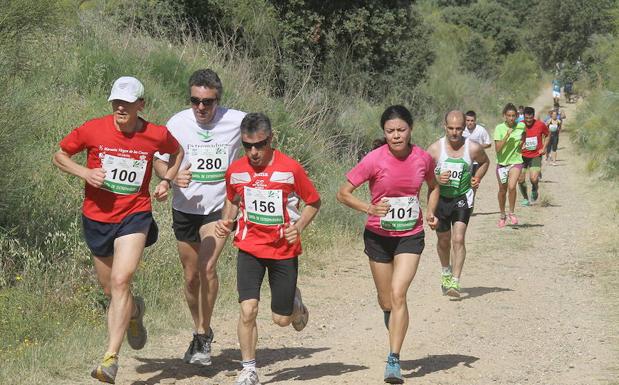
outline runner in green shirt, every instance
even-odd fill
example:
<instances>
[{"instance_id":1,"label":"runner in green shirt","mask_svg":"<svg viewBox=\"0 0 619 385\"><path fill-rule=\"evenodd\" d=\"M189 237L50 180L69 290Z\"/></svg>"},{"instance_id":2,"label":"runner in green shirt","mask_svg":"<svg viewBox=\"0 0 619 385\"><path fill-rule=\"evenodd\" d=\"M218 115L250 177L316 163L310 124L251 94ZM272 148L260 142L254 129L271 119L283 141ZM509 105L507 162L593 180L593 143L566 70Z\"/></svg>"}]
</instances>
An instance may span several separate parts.
<instances>
[{"instance_id":1,"label":"runner in green shirt","mask_svg":"<svg viewBox=\"0 0 619 385\"><path fill-rule=\"evenodd\" d=\"M503 109L504 122L495 127L494 135L495 147L497 159L496 174L499 186L498 199L500 211L500 218L498 224L498 228L504 228L508 216L512 225L518 225L518 220L514 213L517 193L516 188L519 177L522 170L522 141L526 126L522 123L516 123L517 111L516 106L509 102ZM506 196L509 190L509 212L506 216L505 208Z\"/></svg>"}]
</instances>

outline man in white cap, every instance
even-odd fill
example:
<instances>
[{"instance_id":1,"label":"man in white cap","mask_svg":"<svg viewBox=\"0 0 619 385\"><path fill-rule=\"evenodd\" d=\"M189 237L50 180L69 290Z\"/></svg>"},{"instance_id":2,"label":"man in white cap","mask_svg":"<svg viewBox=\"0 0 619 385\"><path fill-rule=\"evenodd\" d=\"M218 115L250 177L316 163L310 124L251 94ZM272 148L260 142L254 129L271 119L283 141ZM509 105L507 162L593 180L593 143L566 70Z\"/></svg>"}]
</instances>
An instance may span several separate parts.
<instances>
[{"instance_id":1,"label":"man in white cap","mask_svg":"<svg viewBox=\"0 0 619 385\"><path fill-rule=\"evenodd\" d=\"M60 141L60 149L54 154L53 163L63 171L81 178L85 181L85 196L82 209L82 220L85 240L92 254L97 277L105 294L110 300L107 314L108 336L107 350L101 363L94 368L91 375L102 382L114 383L118 367L118 355L126 331L130 347L140 349L146 344L147 334L142 321L145 309L144 300L131 294L131 282L145 247L152 245L157 239L158 231L152 213L149 185L152 172L153 155L158 151L172 154L161 181L155 188L153 195L157 200L166 200L172 179L178 171L183 155L183 149L165 127L153 124L138 116L144 107L144 88L140 81L132 77L121 77L114 82L109 99L113 114L90 120L76 128ZM84 150L88 151L86 166L77 163L70 157Z\"/></svg>"}]
</instances>

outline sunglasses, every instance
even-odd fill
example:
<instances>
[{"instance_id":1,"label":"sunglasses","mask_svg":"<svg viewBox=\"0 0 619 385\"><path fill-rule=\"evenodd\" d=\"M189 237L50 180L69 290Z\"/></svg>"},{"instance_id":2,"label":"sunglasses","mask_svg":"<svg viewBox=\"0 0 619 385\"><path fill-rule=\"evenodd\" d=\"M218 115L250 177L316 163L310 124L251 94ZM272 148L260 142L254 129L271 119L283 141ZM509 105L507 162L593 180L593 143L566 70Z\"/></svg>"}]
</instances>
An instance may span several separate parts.
<instances>
[{"instance_id":1,"label":"sunglasses","mask_svg":"<svg viewBox=\"0 0 619 385\"><path fill-rule=\"evenodd\" d=\"M199 106L201 102L205 107L209 107L213 105L217 100L216 98L205 98L201 99L196 97L191 96L190 99L191 104L198 106Z\"/></svg>"},{"instance_id":2,"label":"sunglasses","mask_svg":"<svg viewBox=\"0 0 619 385\"><path fill-rule=\"evenodd\" d=\"M263 140L258 142L254 142L254 143L242 141L242 146L247 150L251 150L253 146L254 148L255 146L256 150L260 150L261 149L267 145L270 138L267 138Z\"/></svg>"}]
</instances>

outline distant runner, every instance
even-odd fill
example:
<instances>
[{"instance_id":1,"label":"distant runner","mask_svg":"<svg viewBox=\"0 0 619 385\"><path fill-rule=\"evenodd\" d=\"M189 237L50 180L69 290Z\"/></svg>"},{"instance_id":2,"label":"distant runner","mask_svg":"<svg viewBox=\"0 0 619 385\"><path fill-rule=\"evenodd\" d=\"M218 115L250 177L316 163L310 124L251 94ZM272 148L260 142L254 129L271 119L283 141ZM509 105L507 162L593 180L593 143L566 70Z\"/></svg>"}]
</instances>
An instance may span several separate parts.
<instances>
[{"instance_id":1,"label":"distant runner","mask_svg":"<svg viewBox=\"0 0 619 385\"><path fill-rule=\"evenodd\" d=\"M404 106L397 105L386 108L380 120L386 143L367 154L346 176L347 180L338 190L337 199L346 205L368 215L364 234L365 252L368 256L370 267L377 290L379 306L383 309L385 325L388 329L390 349L384 374L384 382L398 384L403 383L400 364L400 353L409 323L409 316L406 297L410 285L416 273L420 257L425 245L422 213L418 195L425 180L429 190L426 219L432 229L438 222L434 215L438 199L438 191L433 173L434 163L429 154L419 147L411 143L413 120L411 113ZM372 202L366 202L356 197L352 192L368 181Z\"/></svg>"},{"instance_id":2,"label":"distant runner","mask_svg":"<svg viewBox=\"0 0 619 385\"><path fill-rule=\"evenodd\" d=\"M435 215L439 221L436 231L438 239L437 250L442 267L442 274L441 287L444 294L454 297L460 297L460 279L466 255L465 237L468 224L472 211L474 194L486 172L489 166L489 160L480 144L469 139L463 138L465 119L464 114L460 111L451 111L446 115L444 124L445 136L440 139L429 147L428 151L436 163L435 173L440 187L440 196ZM478 163L479 167L473 175L473 161ZM450 252L453 246L453 258L450 258Z\"/></svg>"},{"instance_id":3,"label":"distant runner","mask_svg":"<svg viewBox=\"0 0 619 385\"><path fill-rule=\"evenodd\" d=\"M155 188L153 195L157 200L166 200L172 179L178 171L183 155L183 149L165 127L152 124L137 116L144 107L144 88L140 81L132 77L121 77L115 81L108 99L111 103L113 114L91 120L75 129L60 142L60 150L54 154L53 163L63 171L81 178L85 181L85 195L82 219L85 240L92 254L97 277L105 294L110 300L107 313L108 335L108 346L101 364L93 369L91 376L103 382L114 383L118 368L118 356L125 333L129 344L133 349L141 349L146 343L147 333L142 321L145 310L143 298L132 295L131 288L132 280L145 248L156 242L158 234L157 226L153 218L149 190L154 153L158 151L171 154L169 165L162 173L163 179ZM71 157L83 150L87 151L86 167L79 165Z\"/></svg>"},{"instance_id":4,"label":"distant runner","mask_svg":"<svg viewBox=\"0 0 619 385\"><path fill-rule=\"evenodd\" d=\"M547 126L541 121L535 119L535 111L533 107L526 107L524 111L525 116L524 123L526 128L524 142L522 146L523 170L519 178L519 187L523 198L522 205L526 206L537 201L539 195L538 189L542 163L542 156L546 153L546 149L549 139L549 131ZM527 190L526 179L527 170L528 171L532 188L530 202Z\"/></svg>"},{"instance_id":5,"label":"distant runner","mask_svg":"<svg viewBox=\"0 0 619 385\"><path fill-rule=\"evenodd\" d=\"M559 80L556 78L552 80L552 85L553 105L555 107L559 107L560 105L561 88L561 84Z\"/></svg>"},{"instance_id":6,"label":"distant runner","mask_svg":"<svg viewBox=\"0 0 619 385\"><path fill-rule=\"evenodd\" d=\"M241 122L241 137L246 156L232 163L226 173L226 199L221 218L216 224L216 235L224 239L232 230L235 219L240 212L233 242L239 248L237 263L237 284L240 306L240 316L237 330L241 352L243 369L237 378L236 385L255 385L259 383L256 367L257 319L260 289L265 274L268 270L271 293L271 306L273 323L283 327L291 324L295 330L300 331L308 324L309 311L302 301L301 292L297 287L298 257L301 253L301 233L317 214L321 203L319 195L302 166L296 161L271 147L273 137L270 120L262 113L248 113ZM299 214L299 198L306 204Z\"/></svg>"},{"instance_id":7,"label":"distant runner","mask_svg":"<svg viewBox=\"0 0 619 385\"><path fill-rule=\"evenodd\" d=\"M562 119L559 118L557 111L552 111L550 115L550 119L546 123L550 132L550 137L548 142L546 156L546 160L552 159L552 165L556 167L558 145L559 141L559 136L562 126Z\"/></svg>"}]
</instances>

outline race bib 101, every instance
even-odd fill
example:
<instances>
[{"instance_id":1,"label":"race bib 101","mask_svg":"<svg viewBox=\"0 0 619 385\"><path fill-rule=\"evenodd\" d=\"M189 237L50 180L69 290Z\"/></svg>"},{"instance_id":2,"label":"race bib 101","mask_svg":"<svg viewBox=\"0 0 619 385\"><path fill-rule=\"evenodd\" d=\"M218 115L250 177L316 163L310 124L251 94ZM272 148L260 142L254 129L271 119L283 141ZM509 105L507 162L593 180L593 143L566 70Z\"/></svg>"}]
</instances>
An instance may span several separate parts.
<instances>
[{"instance_id":1,"label":"race bib 101","mask_svg":"<svg viewBox=\"0 0 619 385\"><path fill-rule=\"evenodd\" d=\"M413 229L418 219L420 210L418 198L415 196L410 197L389 197L384 199L389 200L390 208L386 215L380 218L380 225L382 229L392 231L408 231Z\"/></svg>"},{"instance_id":2,"label":"race bib 101","mask_svg":"<svg viewBox=\"0 0 619 385\"><path fill-rule=\"evenodd\" d=\"M106 170L106 175L103 184L101 188L117 194L128 195L136 193L140 190L144 177L147 165L147 160L140 160L129 158L119 157L107 154L105 154L102 163L102 168Z\"/></svg>"},{"instance_id":3,"label":"race bib 101","mask_svg":"<svg viewBox=\"0 0 619 385\"><path fill-rule=\"evenodd\" d=\"M244 187L244 202L248 221L253 223L265 225L280 225L284 223L283 206L283 197L282 190L264 190L247 187Z\"/></svg>"},{"instance_id":4,"label":"race bib 101","mask_svg":"<svg viewBox=\"0 0 619 385\"><path fill-rule=\"evenodd\" d=\"M192 176L192 181L201 182L217 182L225 180L225 173L228 167L229 158L227 145L190 145L188 146L186 156L191 165L190 169Z\"/></svg>"}]
</instances>

